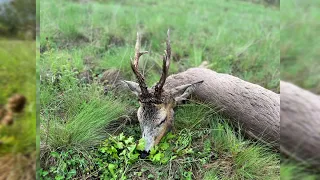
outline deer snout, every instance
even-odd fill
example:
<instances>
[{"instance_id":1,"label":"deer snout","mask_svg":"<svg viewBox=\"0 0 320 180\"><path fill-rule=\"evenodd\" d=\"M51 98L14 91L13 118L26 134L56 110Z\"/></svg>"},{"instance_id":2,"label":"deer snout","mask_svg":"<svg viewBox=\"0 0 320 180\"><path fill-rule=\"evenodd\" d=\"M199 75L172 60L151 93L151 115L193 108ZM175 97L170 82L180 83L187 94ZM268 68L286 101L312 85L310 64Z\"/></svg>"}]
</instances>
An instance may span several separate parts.
<instances>
[{"instance_id":1,"label":"deer snout","mask_svg":"<svg viewBox=\"0 0 320 180\"><path fill-rule=\"evenodd\" d=\"M155 141L155 137L150 131L146 130L144 130L142 136L142 137L145 141L145 147L144 151L147 152L149 152L154 145Z\"/></svg>"},{"instance_id":2,"label":"deer snout","mask_svg":"<svg viewBox=\"0 0 320 180\"><path fill-rule=\"evenodd\" d=\"M142 159L146 158L149 154L150 153L146 151L142 151L140 155L140 156Z\"/></svg>"}]
</instances>

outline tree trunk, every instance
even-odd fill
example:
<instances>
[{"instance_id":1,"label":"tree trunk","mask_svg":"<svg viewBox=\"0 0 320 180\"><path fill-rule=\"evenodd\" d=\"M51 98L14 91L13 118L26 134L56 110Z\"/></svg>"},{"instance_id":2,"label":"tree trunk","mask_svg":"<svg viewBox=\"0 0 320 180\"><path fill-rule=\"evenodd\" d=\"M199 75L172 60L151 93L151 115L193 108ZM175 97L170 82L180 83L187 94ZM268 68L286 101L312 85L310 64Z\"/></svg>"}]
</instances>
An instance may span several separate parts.
<instances>
[{"instance_id":1,"label":"tree trunk","mask_svg":"<svg viewBox=\"0 0 320 180\"><path fill-rule=\"evenodd\" d=\"M307 161L314 165L320 165L320 96L314 94L308 91L302 89L292 84L285 82L281 82L280 89L281 87L281 143L280 148L282 152L298 160L303 161Z\"/></svg>"},{"instance_id":2,"label":"tree trunk","mask_svg":"<svg viewBox=\"0 0 320 180\"><path fill-rule=\"evenodd\" d=\"M196 90L194 94L196 98L203 102L209 103L220 109L223 114L229 117L234 125L240 125L241 129L248 135L272 145L279 149L280 137L280 95L255 84L250 83L233 76L225 74L217 73L211 70L203 68L191 68L184 72L174 75L168 76L164 89L170 89L179 85L197 82L198 81L205 80Z\"/></svg>"}]
</instances>

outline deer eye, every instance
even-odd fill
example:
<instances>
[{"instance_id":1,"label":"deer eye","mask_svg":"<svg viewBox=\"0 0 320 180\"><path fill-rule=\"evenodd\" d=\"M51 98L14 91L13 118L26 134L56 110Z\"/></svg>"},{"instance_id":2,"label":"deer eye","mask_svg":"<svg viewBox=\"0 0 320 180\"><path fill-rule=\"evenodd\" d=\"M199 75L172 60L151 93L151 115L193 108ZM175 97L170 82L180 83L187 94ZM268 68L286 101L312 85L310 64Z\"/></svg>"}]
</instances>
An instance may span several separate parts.
<instances>
[{"instance_id":1,"label":"deer eye","mask_svg":"<svg viewBox=\"0 0 320 180\"><path fill-rule=\"evenodd\" d=\"M166 120L168 118L164 118L157 126L159 126L163 124Z\"/></svg>"}]
</instances>

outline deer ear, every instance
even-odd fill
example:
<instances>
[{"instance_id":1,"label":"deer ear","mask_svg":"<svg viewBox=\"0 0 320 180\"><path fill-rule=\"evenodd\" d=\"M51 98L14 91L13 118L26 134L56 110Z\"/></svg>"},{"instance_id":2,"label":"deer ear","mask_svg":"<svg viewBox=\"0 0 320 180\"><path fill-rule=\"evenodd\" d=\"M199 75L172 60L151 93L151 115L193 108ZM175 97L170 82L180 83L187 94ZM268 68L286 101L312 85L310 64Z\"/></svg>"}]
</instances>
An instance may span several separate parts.
<instances>
[{"instance_id":1,"label":"deer ear","mask_svg":"<svg viewBox=\"0 0 320 180\"><path fill-rule=\"evenodd\" d=\"M201 81L190 84L182 85L172 89L171 90L170 92L172 96L178 104L182 102L182 101L187 99L195 90L198 86L204 82L205 81Z\"/></svg>"},{"instance_id":2,"label":"deer ear","mask_svg":"<svg viewBox=\"0 0 320 180\"><path fill-rule=\"evenodd\" d=\"M138 96L141 92L141 90L138 83L130 81L121 81L126 84L133 93Z\"/></svg>"}]
</instances>

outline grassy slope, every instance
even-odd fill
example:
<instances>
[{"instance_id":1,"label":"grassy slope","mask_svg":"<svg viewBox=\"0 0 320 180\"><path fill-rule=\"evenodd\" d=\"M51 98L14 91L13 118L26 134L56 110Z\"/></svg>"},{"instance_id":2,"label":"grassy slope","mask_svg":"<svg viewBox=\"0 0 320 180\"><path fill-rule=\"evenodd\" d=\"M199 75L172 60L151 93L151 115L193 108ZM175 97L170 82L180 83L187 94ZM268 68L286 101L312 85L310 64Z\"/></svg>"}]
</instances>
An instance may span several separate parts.
<instances>
[{"instance_id":1,"label":"grassy slope","mask_svg":"<svg viewBox=\"0 0 320 180\"><path fill-rule=\"evenodd\" d=\"M89 69L98 75L103 69L114 68L120 69L126 79L134 79L129 66L129 60L133 53L136 30L140 29L143 33L143 48L151 52L142 59L141 67L147 76L148 84L152 84L158 80L161 64L161 56L164 47L165 33L168 27L172 30L173 61L169 73L175 73L199 65L206 60L209 64L210 68L219 72L228 73L278 92L279 88L279 63L280 53L278 49L279 45L279 9L238 1L168 1L155 2L149 1L131 1L100 3L95 2L81 3L60 0L58 1L41 1L40 17L41 15L40 59L38 63L38 70L42 78L40 99L41 107L40 116L41 120L42 156L41 162L43 166L51 165L47 155L52 151L71 148L78 150L89 148L97 144L92 143L81 146L81 142L90 142L90 136L84 136L77 138L74 134L82 134L81 130L75 131L74 124L82 125L85 121L78 113L83 113L87 119L94 119L97 114L102 111L117 111L111 118L107 114L103 114L97 118L105 118L103 123L108 123L118 116L130 114L124 112L124 107L131 108L137 106L137 102L127 98L132 96L125 94L125 98L116 99L110 94L106 97L102 95L102 85L95 83L88 85L80 84L76 77L75 69L81 73ZM214 115L214 111L206 109L201 105L192 104L178 109L176 113L176 123L177 133L181 133L187 129L192 134L209 127L212 137L214 159L208 160L207 164L210 168L203 171L199 171L203 167L195 158L194 162L186 163L191 157L182 157L175 166L177 175L180 171L193 172L193 177L204 177L208 179L237 179L241 178L252 179L276 179L279 175L279 159L278 154L259 144L247 142L224 123L220 127L221 117ZM157 166L141 160L140 165L146 165L157 171L167 171L169 166ZM140 136L137 124L123 129L130 135ZM195 139L196 144L191 144L200 148L204 146L203 140ZM87 123L87 129L94 131L97 126ZM97 136L102 139L107 135L97 132ZM212 114L209 119L204 117L207 111ZM101 108L92 108L92 101ZM107 106L111 101L117 106ZM48 131L48 124L54 128ZM193 126L195 120L199 125ZM195 174L196 169L200 174Z\"/></svg>"},{"instance_id":2,"label":"grassy slope","mask_svg":"<svg viewBox=\"0 0 320 180\"><path fill-rule=\"evenodd\" d=\"M13 179L34 179L36 159L36 113L35 72L35 53L36 51L34 42L10 40L0 40L0 57L1 61L0 66L0 104L5 104L8 97L15 93L23 94L27 99L27 105L24 110L24 112L16 117L12 126L0 128L0 138L8 137L12 140L4 144L0 145L0 179L6 178Z\"/></svg>"},{"instance_id":3,"label":"grassy slope","mask_svg":"<svg viewBox=\"0 0 320 180\"><path fill-rule=\"evenodd\" d=\"M320 92L320 68L319 51L320 47L318 34L320 13L319 14L320 3L316 0L305 1L289 0L281 1L281 8L286 10L281 12L281 44L280 48L281 52L281 79L292 82L304 88L319 94ZM298 179L315 179L319 178L320 174L319 170L314 172L308 172L307 169L311 170L304 165L301 165L284 158L283 163L281 165L281 179L293 179L294 177Z\"/></svg>"},{"instance_id":4,"label":"grassy slope","mask_svg":"<svg viewBox=\"0 0 320 180\"><path fill-rule=\"evenodd\" d=\"M35 151L36 120L35 107L36 109L35 98L35 51L35 42L9 41L4 41L6 40L0 42L0 57L1 61L0 70L0 86L1 84L0 103L5 104L7 98L11 95L15 93L19 93L24 95L28 98L28 103L24 114L16 120L14 125L11 127L3 129L2 133L9 136L14 136L16 140L13 143L13 145L6 147L1 147L0 154L3 154L11 152L20 153L26 153L30 152Z\"/></svg>"},{"instance_id":5,"label":"grassy slope","mask_svg":"<svg viewBox=\"0 0 320 180\"><path fill-rule=\"evenodd\" d=\"M280 55L279 48L279 10L245 2L234 1L228 2L222 1L208 1L204 0L195 2L191 1L164 1L158 2L146 1L125 1L121 3L110 2L105 4L91 3L84 4L80 3L69 3L60 0L53 2L44 0L41 4L41 36L40 40L43 51L47 36L53 42L53 46L61 47L61 55L72 58L77 66L81 66L83 59L93 59L101 66L107 68L113 67L121 68L129 77L130 73L129 58L132 54L132 49L135 39L135 34L138 29L144 32L143 47L152 52L144 58L147 59L147 73L150 77L151 84L157 80L158 73L151 73L155 70L159 71L161 57L166 30L172 28L173 63L171 69L171 73L191 67L200 65L202 61L208 61L211 68L219 72L232 74L248 81L260 84L269 89L277 91L279 87L279 61Z\"/></svg>"},{"instance_id":6,"label":"grassy slope","mask_svg":"<svg viewBox=\"0 0 320 180\"><path fill-rule=\"evenodd\" d=\"M281 2L281 8L287 9L281 13L281 44L280 48L281 52L281 78L292 82L304 88L312 90L313 92L320 93L320 59L319 61L320 38L318 35L320 12L319 14L320 3L316 0L306 1L286 0Z\"/></svg>"}]
</instances>

